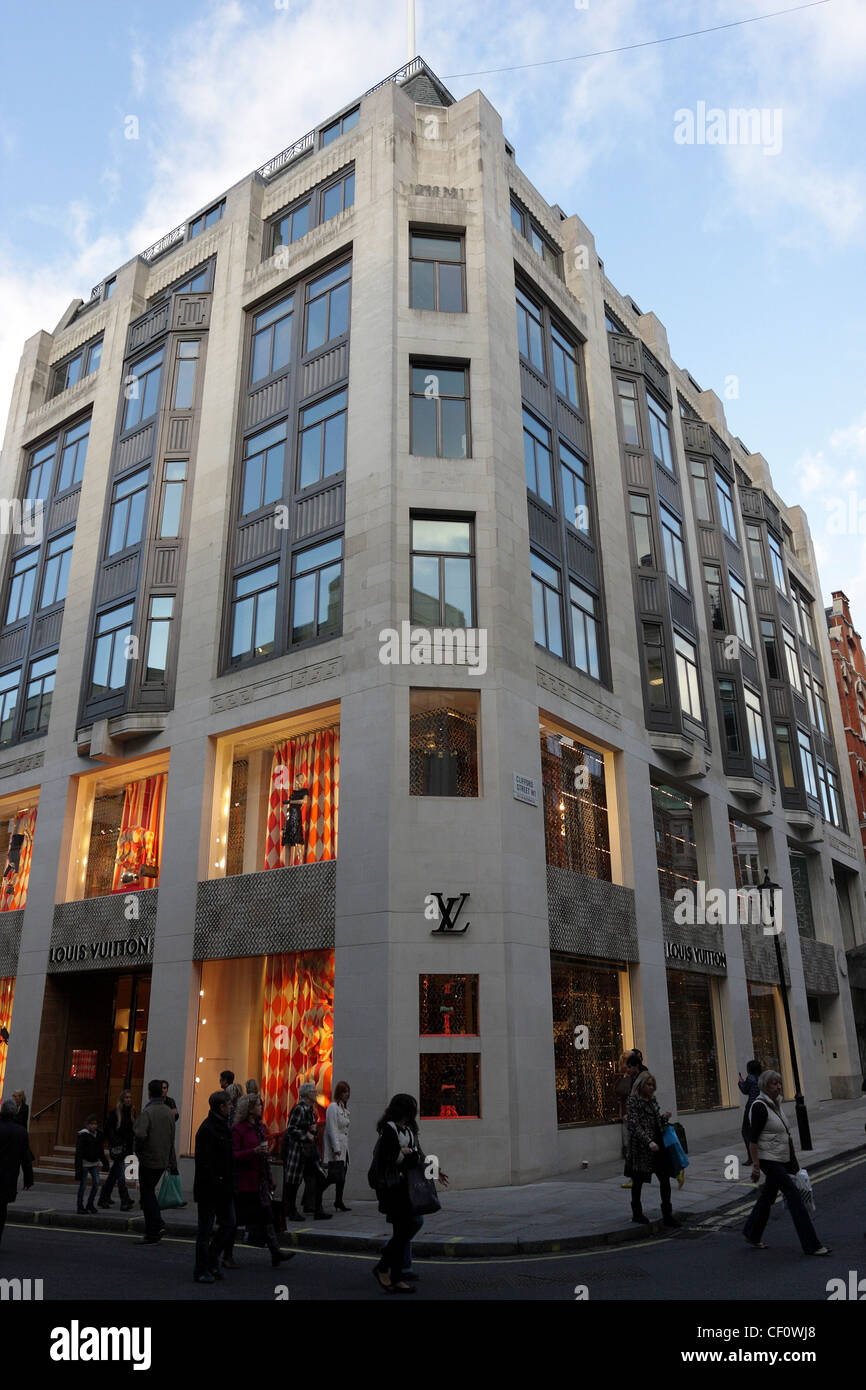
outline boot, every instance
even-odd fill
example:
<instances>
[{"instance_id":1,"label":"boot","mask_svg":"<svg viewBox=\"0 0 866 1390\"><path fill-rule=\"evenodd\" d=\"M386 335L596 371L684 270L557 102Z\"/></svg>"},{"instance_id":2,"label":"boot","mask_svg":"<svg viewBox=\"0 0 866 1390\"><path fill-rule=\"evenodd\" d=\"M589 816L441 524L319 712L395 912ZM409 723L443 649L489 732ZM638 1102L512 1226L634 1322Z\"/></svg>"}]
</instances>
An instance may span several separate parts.
<instances>
[{"instance_id":1,"label":"boot","mask_svg":"<svg viewBox=\"0 0 866 1390\"><path fill-rule=\"evenodd\" d=\"M671 1203L662 1204L663 1221L662 1222L663 1226L671 1228L680 1228L681 1222L673 1216Z\"/></svg>"},{"instance_id":2,"label":"boot","mask_svg":"<svg viewBox=\"0 0 866 1390\"><path fill-rule=\"evenodd\" d=\"M649 1219L644 1215L640 1203L632 1202L632 1221L639 1224L646 1225L650 1224Z\"/></svg>"},{"instance_id":3,"label":"boot","mask_svg":"<svg viewBox=\"0 0 866 1390\"><path fill-rule=\"evenodd\" d=\"M294 1258L294 1252L286 1251L281 1250L276 1235L275 1229L272 1226L266 1229L265 1236L266 1245L270 1253L272 1267L277 1267L282 1263Z\"/></svg>"}]
</instances>

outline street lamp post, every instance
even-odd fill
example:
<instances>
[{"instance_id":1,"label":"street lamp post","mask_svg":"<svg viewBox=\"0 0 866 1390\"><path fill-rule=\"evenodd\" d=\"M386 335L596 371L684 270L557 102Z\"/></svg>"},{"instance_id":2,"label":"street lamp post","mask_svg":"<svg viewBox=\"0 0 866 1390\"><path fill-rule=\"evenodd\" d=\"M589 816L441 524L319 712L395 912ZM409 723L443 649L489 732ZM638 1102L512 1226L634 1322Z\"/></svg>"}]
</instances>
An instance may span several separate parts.
<instances>
[{"instance_id":1,"label":"street lamp post","mask_svg":"<svg viewBox=\"0 0 866 1390\"><path fill-rule=\"evenodd\" d=\"M785 982L783 961L780 942L780 929L776 929L774 904L776 892L780 890L780 886L769 879L769 870L765 867L763 883L759 886L766 913L774 928L773 933L780 988L784 1012L795 1090L795 1109L801 1149L812 1150L812 1144L806 1104L801 1089L796 1048L787 990Z\"/></svg>"}]
</instances>

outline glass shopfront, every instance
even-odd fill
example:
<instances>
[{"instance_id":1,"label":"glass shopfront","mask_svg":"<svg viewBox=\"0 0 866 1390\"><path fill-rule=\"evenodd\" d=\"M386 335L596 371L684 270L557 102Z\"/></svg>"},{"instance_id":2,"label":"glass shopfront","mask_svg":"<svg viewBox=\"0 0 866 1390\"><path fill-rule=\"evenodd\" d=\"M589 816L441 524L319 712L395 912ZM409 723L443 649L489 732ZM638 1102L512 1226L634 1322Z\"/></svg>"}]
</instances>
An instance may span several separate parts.
<instances>
[{"instance_id":1,"label":"glass shopfront","mask_svg":"<svg viewBox=\"0 0 866 1390\"><path fill-rule=\"evenodd\" d=\"M651 786L660 896L673 900L677 890L681 888L696 889L699 873L692 798L685 793L652 777Z\"/></svg>"},{"instance_id":2,"label":"glass shopfront","mask_svg":"<svg viewBox=\"0 0 866 1390\"><path fill-rule=\"evenodd\" d=\"M8 799L0 803L0 891L0 912L25 908L36 829L38 792L22 794L13 801Z\"/></svg>"},{"instance_id":3,"label":"glass shopfront","mask_svg":"<svg viewBox=\"0 0 866 1390\"><path fill-rule=\"evenodd\" d=\"M781 1056L776 1011L778 991L776 986L747 981L751 1028L754 1049L753 1056L762 1063L763 1069L772 1069L782 1074Z\"/></svg>"},{"instance_id":4,"label":"glass shopfront","mask_svg":"<svg viewBox=\"0 0 866 1390\"><path fill-rule=\"evenodd\" d=\"M543 721L540 730L546 863L609 882L612 881L608 808L604 753L580 742L574 737L557 732Z\"/></svg>"},{"instance_id":5,"label":"glass shopfront","mask_svg":"<svg viewBox=\"0 0 866 1390\"><path fill-rule=\"evenodd\" d=\"M718 1033L718 991L714 977L694 972L668 969L667 974L668 997L677 1108L681 1112L713 1109L721 1107L720 1071Z\"/></svg>"},{"instance_id":6,"label":"glass shopfront","mask_svg":"<svg viewBox=\"0 0 866 1390\"><path fill-rule=\"evenodd\" d=\"M11 1025L11 1019L15 987L15 977L10 977L0 978L0 1026L8 1036ZM7 1052L7 1042L0 1040L0 1101L2 1101L5 1075Z\"/></svg>"},{"instance_id":7,"label":"glass shopfront","mask_svg":"<svg viewBox=\"0 0 866 1390\"><path fill-rule=\"evenodd\" d=\"M420 1054L419 1083L419 1119L435 1119L480 1118L480 1053L473 1052L453 1054Z\"/></svg>"},{"instance_id":8,"label":"glass shopfront","mask_svg":"<svg viewBox=\"0 0 866 1390\"><path fill-rule=\"evenodd\" d=\"M158 886L162 851L168 759L163 757L117 766L107 772L80 778L76 811L73 851L70 862L66 898L71 900L137 892Z\"/></svg>"},{"instance_id":9,"label":"glass shopfront","mask_svg":"<svg viewBox=\"0 0 866 1390\"><path fill-rule=\"evenodd\" d=\"M630 1031L627 967L600 961L582 961L554 955L551 959L555 1074L558 1124L601 1123L619 1119L619 1108L614 1089L618 1076L618 1062L624 1050L624 1038Z\"/></svg>"},{"instance_id":10,"label":"glass shopfront","mask_svg":"<svg viewBox=\"0 0 866 1390\"><path fill-rule=\"evenodd\" d=\"M317 1087L319 1105L327 1105L331 1094L332 1072L334 953L330 949L237 959L211 960L202 962L197 1037L195 1092L190 1139L208 1112L208 1097L218 1086L221 1071L231 1070L242 1087L250 1077L258 1081L264 1107L263 1121L271 1134L283 1132L302 1083L313 1082Z\"/></svg>"}]
</instances>

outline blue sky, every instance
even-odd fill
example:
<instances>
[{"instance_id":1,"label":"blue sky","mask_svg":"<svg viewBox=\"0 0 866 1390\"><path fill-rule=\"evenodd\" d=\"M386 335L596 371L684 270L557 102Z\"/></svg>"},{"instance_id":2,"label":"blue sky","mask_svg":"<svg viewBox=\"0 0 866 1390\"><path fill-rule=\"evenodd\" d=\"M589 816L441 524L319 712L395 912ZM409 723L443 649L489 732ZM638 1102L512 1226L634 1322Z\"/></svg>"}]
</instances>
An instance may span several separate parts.
<instances>
[{"instance_id":1,"label":"blue sky","mask_svg":"<svg viewBox=\"0 0 866 1390\"><path fill-rule=\"evenodd\" d=\"M451 76L625 45L761 14L783 6L785 0L611 0L481 3L417 2L417 48L458 97L480 87L501 113L519 163L547 199L580 216L593 232L610 279L666 325L673 358L724 399L729 427L769 460L780 495L808 511L826 600L834 587L847 590L861 628L866 628L866 342L863 331L866 176L862 154L866 16L863 0L837 0L764 22L607 57L486 76ZM155 0L140 9L100 0L6 7L0 73L0 198L0 409L4 417L23 340L41 328L52 329L68 304L145 245L404 61L405 0L307 0ZM707 108L757 107L781 112L781 150L767 155L760 146L675 143L675 112ZM138 140L124 138L129 115L138 118ZM839 532L841 509L856 523Z\"/></svg>"}]
</instances>

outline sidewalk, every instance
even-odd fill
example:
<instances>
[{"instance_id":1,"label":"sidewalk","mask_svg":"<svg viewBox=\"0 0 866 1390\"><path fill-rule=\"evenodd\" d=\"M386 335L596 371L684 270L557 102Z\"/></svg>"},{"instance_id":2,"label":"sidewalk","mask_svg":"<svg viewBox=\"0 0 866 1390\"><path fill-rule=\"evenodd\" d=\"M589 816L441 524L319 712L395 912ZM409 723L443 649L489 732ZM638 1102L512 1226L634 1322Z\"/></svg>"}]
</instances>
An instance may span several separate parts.
<instances>
[{"instance_id":1,"label":"sidewalk","mask_svg":"<svg viewBox=\"0 0 866 1390\"><path fill-rule=\"evenodd\" d=\"M622 1189L622 1163L617 1161L523 1186L440 1191L443 1211L425 1219L424 1230L412 1246L418 1256L470 1257L542 1253L646 1238L647 1228L631 1224L629 1191ZM738 1127L727 1143L710 1147L694 1146L683 1189L673 1186L674 1212L691 1225L753 1194ZM75 1213L76 1186L39 1184L10 1204L7 1221L9 1225L37 1223L92 1230L143 1232L140 1212L121 1214L118 1206L89 1218ZM337 1214L329 1222L290 1223L282 1243L326 1250L378 1250L391 1233L374 1200L351 1199L351 1214ZM796 1151L810 1174L844 1156L866 1149L866 1102L862 1099L824 1102L809 1109L814 1150L801 1155L794 1125ZM196 1209L192 1201L190 1165L182 1163L189 1206L164 1212L168 1236L196 1236ZM655 1181L643 1194L643 1207L655 1226L659 1223L658 1186ZM741 1161L738 1181L724 1178L727 1155L734 1155ZM333 1201L333 1188L325 1196Z\"/></svg>"}]
</instances>

